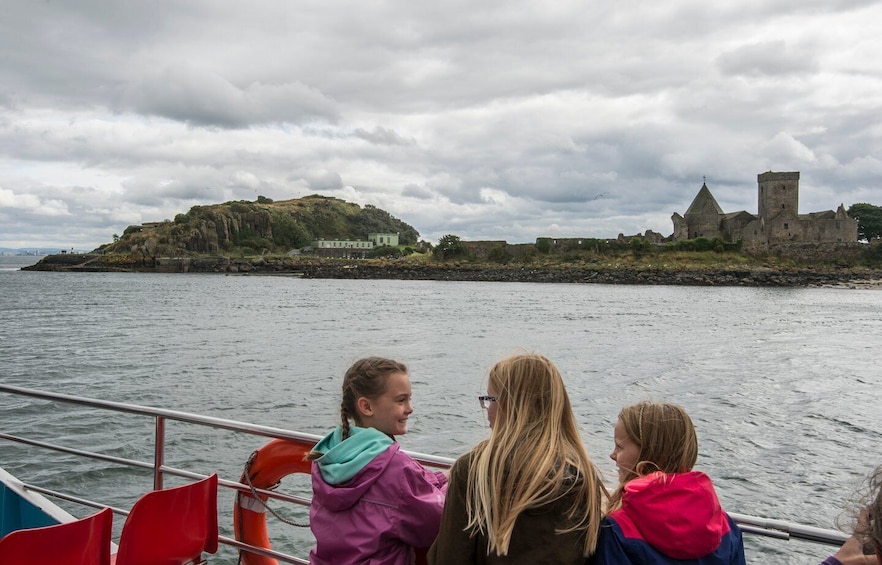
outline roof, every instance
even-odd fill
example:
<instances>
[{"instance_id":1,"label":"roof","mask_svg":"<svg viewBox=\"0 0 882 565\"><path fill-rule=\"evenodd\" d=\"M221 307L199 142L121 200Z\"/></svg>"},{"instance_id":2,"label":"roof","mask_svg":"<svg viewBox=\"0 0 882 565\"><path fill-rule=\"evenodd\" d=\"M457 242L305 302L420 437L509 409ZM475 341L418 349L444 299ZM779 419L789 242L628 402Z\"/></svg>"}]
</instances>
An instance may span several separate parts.
<instances>
[{"instance_id":1,"label":"roof","mask_svg":"<svg viewBox=\"0 0 882 565\"><path fill-rule=\"evenodd\" d=\"M704 183L692 203L687 210L684 216L694 215L698 215L710 213L723 214L723 211L716 201L705 183Z\"/></svg>"}]
</instances>

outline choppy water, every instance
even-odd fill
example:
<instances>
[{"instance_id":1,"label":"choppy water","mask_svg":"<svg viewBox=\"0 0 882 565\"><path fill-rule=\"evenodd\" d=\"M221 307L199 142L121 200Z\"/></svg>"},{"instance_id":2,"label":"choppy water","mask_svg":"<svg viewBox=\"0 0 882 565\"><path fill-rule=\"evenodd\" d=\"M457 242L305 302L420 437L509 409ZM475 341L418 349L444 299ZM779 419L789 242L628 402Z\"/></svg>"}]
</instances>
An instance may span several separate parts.
<instances>
[{"instance_id":1,"label":"choppy water","mask_svg":"<svg viewBox=\"0 0 882 565\"><path fill-rule=\"evenodd\" d=\"M494 361L521 348L541 352L556 362L565 377L588 449L613 484L616 470L607 456L612 447L612 427L620 406L649 397L677 402L691 413L698 429L701 449L698 466L713 477L726 510L830 528L863 476L882 459L878 413L882 340L882 292L839 289L783 289L396 281L354 281L214 275L80 274L22 272L17 258L0 258L0 381L9 384L193 412L321 434L337 423L338 390L346 366L363 355L385 355L404 361L411 367L415 409L407 436L400 438L405 449L455 457L488 433L476 398L483 390L486 371ZM0 394L3 431L47 437L125 457L150 460L151 421L106 417ZM26 480L126 507L152 484L147 474L0 442L0 465ZM168 463L236 480L249 453L263 443L260 438L170 424ZM801 541L784 542L746 535L749 563L818 563L831 549ZM304 551L309 538L281 524L271 525L277 549ZM223 534L230 535L230 495L221 501ZM223 552L212 562L233 563L232 552Z\"/></svg>"}]
</instances>

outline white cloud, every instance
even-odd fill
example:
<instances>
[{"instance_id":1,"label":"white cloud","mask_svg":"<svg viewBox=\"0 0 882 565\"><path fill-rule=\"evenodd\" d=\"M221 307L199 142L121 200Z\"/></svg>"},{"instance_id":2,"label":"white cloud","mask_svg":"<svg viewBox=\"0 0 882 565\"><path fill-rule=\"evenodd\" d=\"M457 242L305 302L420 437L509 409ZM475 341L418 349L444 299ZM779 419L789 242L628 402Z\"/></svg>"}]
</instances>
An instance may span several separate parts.
<instances>
[{"instance_id":1,"label":"white cloud","mask_svg":"<svg viewBox=\"0 0 882 565\"><path fill-rule=\"evenodd\" d=\"M17 194L10 190L2 188L0 188L0 207L5 208L9 208L25 210L35 210L40 206L40 202L38 198L29 194Z\"/></svg>"}]
</instances>

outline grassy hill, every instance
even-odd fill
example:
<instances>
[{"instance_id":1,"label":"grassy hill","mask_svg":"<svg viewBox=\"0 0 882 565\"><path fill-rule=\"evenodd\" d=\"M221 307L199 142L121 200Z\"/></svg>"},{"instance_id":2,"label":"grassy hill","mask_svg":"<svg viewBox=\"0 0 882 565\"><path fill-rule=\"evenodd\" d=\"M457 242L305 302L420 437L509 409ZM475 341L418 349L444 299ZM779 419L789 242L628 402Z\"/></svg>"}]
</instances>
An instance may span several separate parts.
<instances>
[{"instance_id":1,"label":"grassy hill","mask_svg":"<svg viewBox=\"0 0 882 565\"><path fill-rule=\"evenodd\" d=\"M260 196L256 201L234 201L221 204L193 207L186 213L178 214L173 221L156 222L130 227L116 241L101 246L96 251L106 254L133 254L145 257L174 256L179 257L204 254L237 255L258 255L264 253L282 253L307 246L316 239L365 240L369 232L398 233L401 245L411 245L417 242L419 234L414 228L377 207L367 205L363 208L358 205L334 198L312 195L301 198L276 202Z\"/></svg>"}]
</instances>

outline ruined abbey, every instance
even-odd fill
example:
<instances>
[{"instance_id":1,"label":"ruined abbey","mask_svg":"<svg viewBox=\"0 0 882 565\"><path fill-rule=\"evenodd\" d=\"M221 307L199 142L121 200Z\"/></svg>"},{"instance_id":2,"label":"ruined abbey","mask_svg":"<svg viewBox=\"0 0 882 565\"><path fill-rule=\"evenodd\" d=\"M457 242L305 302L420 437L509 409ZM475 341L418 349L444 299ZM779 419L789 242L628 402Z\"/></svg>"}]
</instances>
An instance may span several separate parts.
<instances>
[{"instance_id":1,"label":"ruined abbey","mask_svg":"<svg viewBox=\"0 0 882 565\"><path fill-rule=\"evenodd\" d=\"M719 237L728 242L742 241L746 251L763 252L788 245L809 244L844 244L857 242L857 220L848 216L842 203L835 212L831 210L804 214L798 214L799 172L769 172L758 174L758 213L754 215L746 211L726 213L718 205L705 182L683 216L675 212L672 216L674 231L670 239L676 241L702 237L710 239Z\"/></svg>"}]
</instances>

